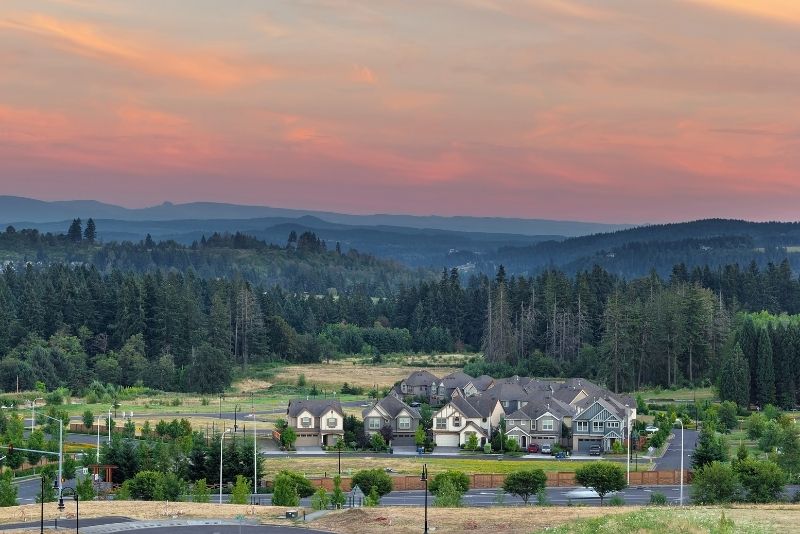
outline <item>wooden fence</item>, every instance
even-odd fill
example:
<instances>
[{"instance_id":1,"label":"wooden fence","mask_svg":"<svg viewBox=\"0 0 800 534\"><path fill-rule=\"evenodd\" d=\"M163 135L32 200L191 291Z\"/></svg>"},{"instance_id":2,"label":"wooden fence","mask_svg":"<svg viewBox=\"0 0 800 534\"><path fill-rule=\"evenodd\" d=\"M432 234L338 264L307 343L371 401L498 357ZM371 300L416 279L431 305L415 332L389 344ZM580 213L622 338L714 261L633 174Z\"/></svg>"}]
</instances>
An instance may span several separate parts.
<instances>
[{"instance_id":1,"label":"wooden fence","mask_svg":"<svg viewBox=\"0 0 800 534\"><path fill-rule=\"evenodd\" d=\"M662 471L630 472L631 486L645 485L649 486L668 485L680 485L681 470L666 470ZM501 487L505 479L505 474L474 474L469 476L471 489L492 489ZM577 486L574 472L547 472L547 487L573 487ZM423 490L425 486L418 476L393 476L392 479L394 491ZM333 490L333 478L314 478L310 481L317 487L321 487L329 491ZM347 492L351 490L351 478L342 476L342 490ZM691 471L684 470L684 483L691 483Z\"/></svg>"}]
</instances>

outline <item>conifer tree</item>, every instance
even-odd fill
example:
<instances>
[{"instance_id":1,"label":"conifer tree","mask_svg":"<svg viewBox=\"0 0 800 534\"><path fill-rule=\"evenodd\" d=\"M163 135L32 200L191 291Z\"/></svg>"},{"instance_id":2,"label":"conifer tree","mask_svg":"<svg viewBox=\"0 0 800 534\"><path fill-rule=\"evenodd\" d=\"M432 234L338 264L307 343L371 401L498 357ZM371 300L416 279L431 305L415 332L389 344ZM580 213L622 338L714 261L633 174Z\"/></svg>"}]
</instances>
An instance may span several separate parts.
<instances>
[{"instance_id":1,"label":"conifer tree","mask_svg":"<svg viewBox=\"0 0 800 534\"><path fill-rule=\"evenodd\" d=\"M719 393L721 401L732 401L741 407L747 407L749 402L750 396L749 388L750 384L749 369L748 364L743 355L740 345L737 342L731 354L724 359L720 372L718 384Z\"/></svg>"},{"instance_id":2,"label":"conifer tree","mask_svg":"<svg viewBox=\"0 0 800 534\"><path fill-rule=\"evenodd\" d=\"M93 219L89 218L87 222L87 225L83 235L85 240L91 244L94 244L96 237L96 225Z\"/></svg>"},{"instance_id":3,"label":"conifer tree","mask_svg":"<svg viewBox=\"0 0 800 534\"><path fill-rule=\"evenodd\" d=\"M773 363L773 354L770 337L767 329L770 326L765 326L760 329L758 335L758 355L756 364L756 401L758 405L762 407L775 402L775 379Z\"/></svg>"},{"instance_id":4,"label":"conifer tree","mask_svg":"<svg viewBox=\"0 0 800 534\"><path fill-rule=\"evenodd\" d=\"M80 243L82 239L83 234L82 229L81 220L82 219L78 218L73 220L68 230L67 236L69 240L75 243Z\"/></svg>"}]
</instances>

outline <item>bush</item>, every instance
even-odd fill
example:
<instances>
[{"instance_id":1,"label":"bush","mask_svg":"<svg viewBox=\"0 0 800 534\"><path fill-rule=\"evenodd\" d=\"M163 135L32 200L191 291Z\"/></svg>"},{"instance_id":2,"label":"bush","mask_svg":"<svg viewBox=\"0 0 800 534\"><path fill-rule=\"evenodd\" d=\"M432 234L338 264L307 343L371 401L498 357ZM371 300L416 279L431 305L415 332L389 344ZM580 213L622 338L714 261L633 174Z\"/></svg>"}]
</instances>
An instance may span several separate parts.
<instances>
[{"instance_id":1,"label":"bush","mask_svg":"<svg viewBox=\"0 0 800 534\"><path fill-rule=\"evenodd\" d=\"M286 471L280 471L275 479L273 495L272 496L272 505L277 506L298 506L300 501L295 482L290 473Z\"/></svg>"},{"instance_id":2,"label":"bush","mask_svg":"<svg viewBox=\"0 0 800 534\"><path fill-rule=\"evenodd\" d=\"M649 504L651 505L662 506L667 504L667 498L665 494L659 492L655 492L651 494Z\"/></svg>"},{"instance_id":3,"label":"bush","mask_svg":"<svg viewBox=\"0 0 800 534\"><path fill-rule=\"evenodd\" d=\"M230 502L233 504L248 504L249 497L251 493L251 489L250 482L242 475L237 475L235 483L232 492Z\"/></svg>"},{"instance_id":4,"label":"bush","mask_svg":"<svg viewBox=\"0 0 800 534\"><path fill-rule=\"evenodd\" d=\"M369 494L372 490L372 488L376 488L378 495L382 496L391 492L393 487L391 477L385 472L379 469L360 470L352 477L352 487L358 485L365 494Z\"/></svg>"},{"instance_id":5,"label":"bush","mask_svg":"<svg viewBox=\"0 0 800 534\"><path fill-rule=\"evenodd\" d=\"M379 495L376 487L372 487L369 493L365 498L363 503L365 507L374 507L379 505L380 501L380 495Z\"/></svg>"},{"instance_id":6,"label":"bush","mask_svg":"<svg viewBox=\"0 0 800 534\"><path fill-rule=\"evenodd\" d=\"M153 500L156 492L156 489L162 477L162 473L155 471L139 471L133 478L126 481L130 494L131 498L138 500Z\"/></svg>"},{"instance_id":7,"label":"bush","mask_svg":"<svg viewBox=\"0 0 800 534\"><path fill-rule=\"evenodd\" d=\"M324 489L320 487L315 493L312 497L311 505L314 510L324 510L328 508L330 501L329 497L327 493Z\"/></svg>"},{"instance_id":8,"label":"bush","mask_svg":"<svg viewBox=\"0 0 800 534\"><path fill-rule=\"evenodd\" d=\"M383 436L379 433L376 433L371 436L370 441L370 445L372 449L376 452L380 452L386 449L386 442Z\"/></svg>"},{"instance_id":9,"label":"bush","mask_svg":"<svg viewBox=\"0 0 800 534\"><path fill-rule=\"evenodd\" d=\"M203 479L197 480L192 487L192 494L193 502L200 503L210 503L210 492L204 477Z\"/></svg>"},{"instance_id":10,"label":"bush","mask_svg":"<svg viewBox=\"0 0 800 534\"><path fill-rule=\"evenodd\" d=\"M440 507L446 507L450 508L455 507L460 507L462 504L462 499L464 491L456 483L452 477L443 477L437 485L437 491L433 506Z\"/></svg>"},{"instance_id":11,"label":"bush","mask_svg":"<svg viewBox=\"0 0 800 534\"><path fill-rule=\"evenodd\" d=\"M736 473L731 466L715 461L698 469L695 473L692 483L692 500L698 504L706 504L729 503L737 499L741 492L741 486Z\"/></svg>"},{"instance_id":12,"label":"bush","mask_svg":"<svg viewBox=\"0 0 800 534\"><path fill-rule=\"evenodd\" d=\"M745 493L745 498L748 502L761 503L777 502L781 497L787 480L786 475L777 464L769 461L762 461L751 459L745 459L735 463L735 470Z\"/></svg>"},{"instance_id":13,"label":"bush","mask_svg":"<svg viewBox=\"0 0 800 534\"><path fill-rule=\"evenodd\" d=\"M11 479L13 474L11 470L8 470L0 476L0 507L8 507L17 505L17 500L18 490L16 485L12 484Z\"/></svg>"},{"instance_id":14,"label":"bush","mask_svg":"<svg viewBox=\"0 0 800 534\"><path fill-rule=\"evenodd\" d=\"M331 503L335 508L339 508L343 507L346 502L346 496L341 487L341 478L338 474L333 477L334 488L333 492L331 496Z\"/></svg>"},{"instance_id":15,"label":"bush","mask_svg":"<svg viewBox=\"0 0 800 534\"><path fill-rule=\"evenodd\" d=\"M86 476L81 481L76 484L76 492L80 501L84 502L93 500L96 495L95 493L93 481L91 476Z\"/></svg>"},{"instance_id":16,"label":"bush","mask_svg":"<svg viewBox=\"0 0 800 534\"><path fill-rule=\"evenodd\" d=\"M429 490L433 495L437 495L442 485L446 481L450 481L462 494L467 492L469 489L469 477L461 471L453 470L449 470L442 473L437 474L429 484Z\"/></svg>"},{"instance_id":17,"label":"bush","mask_svg":"<svg viewBox=\"0 0 800 534\"><path fill-rule=\"evenodd\" d=\"M612 496L609 500L609 505L612 506L624 506L625 502L623 498L618 495L614 495L616 496Z\"/></svg>"},{"instance_id":18,"label":"bush","mask_svg":"<svg viewBox=\"0 0 800 534\"><path fill-rule=\"evenodd\" d=\"M154 500L176 502L181 500L186 488L185 482L173 473L169 472L162 475L156 485L155 491L153 496Z\"/></svg>"},{"instance_id":19,"label":"bush","mask_svg":"<svg viewBox=\"0 0 800 534\"><path fill-rule=\"evenodd\" d=\"M316 489L309 480L299 473L284 470L279 472L279 474L285 474L291 480L295 487L297 493L300 498L306 498L311 496L315 493Z\"/></svg>"}]
</instances>

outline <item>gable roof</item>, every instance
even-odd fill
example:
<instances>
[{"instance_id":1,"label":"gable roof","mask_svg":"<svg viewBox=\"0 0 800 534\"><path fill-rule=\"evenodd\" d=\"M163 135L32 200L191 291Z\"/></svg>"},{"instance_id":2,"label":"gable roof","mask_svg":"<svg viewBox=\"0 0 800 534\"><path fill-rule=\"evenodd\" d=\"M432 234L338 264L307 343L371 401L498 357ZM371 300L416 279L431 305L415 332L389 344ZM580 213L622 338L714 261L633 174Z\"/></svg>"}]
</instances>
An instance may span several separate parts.
<instances>
[{"instance_id":1,"label":"gable roof","mask_svg":"<svg viewBox=\"0 0 800 534\"><path fill-rule=\"evenodd\" d=\"M418 410L409 406L398 397L392 394L390 394L382 399L372 407L363 410L362 415L366 416L373 408L377 408L391 418L396 418L404 409L413 419L418 419L421 417Z\"/></svg>"},{"instance_id":2,"label":"gable roof","mask_svg":"<svg viewBox=\"0 0 800 534\"><path fill-rule=\"evenodd\" d=\"M344 413L339 400L333 399L316 399L310 400L296 399L290 401L287 410L287 414L291 417L296 417L305 410L312 414L315 417L319 417L323 414L331 409L344 417Z\"/></svg>"},{"instance_id":3,"label":"gable roof","mask_svg":"<svg viewBox=\"0 0 800 534\"><path fill-rule=\"evenodd\" d=\"M487 390L494 382L494 379L490 376L486 375L482 375L477 377L470 381L476 389L480 392Z\"/></svg>"},{"instance_id":4,"label":"gable roof","mask_svg":"<svg viewBox=\"0 0 800 534\"><path fill-rule=\"evenodd\" d=\"M442 378L441 383L446 389L451 389L462 388L474 379L469 375L465 373L460 371L456 371Z\"/></svg>"},{"instance_id":5,"label":"gable roof","mask_svg":"<svg viewBox=\"0 0 800 534\"><path fill-rule=\"evenodd\" d=\"M435 375L426 370L419 370L411 373L403 382L408 386L416 387L417 386L431 386L434 382L438 384L439 380Z\"/></svg>"}]
</instances>

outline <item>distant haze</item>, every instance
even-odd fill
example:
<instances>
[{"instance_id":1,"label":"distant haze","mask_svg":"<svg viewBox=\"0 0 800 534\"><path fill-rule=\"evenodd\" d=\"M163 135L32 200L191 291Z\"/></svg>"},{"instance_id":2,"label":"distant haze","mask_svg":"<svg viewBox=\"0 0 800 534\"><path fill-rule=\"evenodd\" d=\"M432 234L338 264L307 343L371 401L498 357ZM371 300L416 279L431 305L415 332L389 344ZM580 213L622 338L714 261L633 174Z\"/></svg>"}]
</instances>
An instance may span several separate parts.
<instances>
[{"instance_id":1,"label":"distant haze","mask_svg":"<svg viewBox=\"0 0 800 534\"><path fill-rule=\"evenodd\" d=\"M125 221L161 221L184 220L283 218L290 220L311 216L333 223L361 226L392 226L414 228L425 228L466 232L502 233L507 234L561 236L571 237L616 230L631 227L627 225L529 219L423 216L378 214L370 215L361 215L255 206L203 202L183 204L164 203L150 208L131 209L91 200L60 201L50 202L20 197L0 196L0 223L40 223L66 221L75 218L115 219Z\"/></svg>"}]
</instances>

